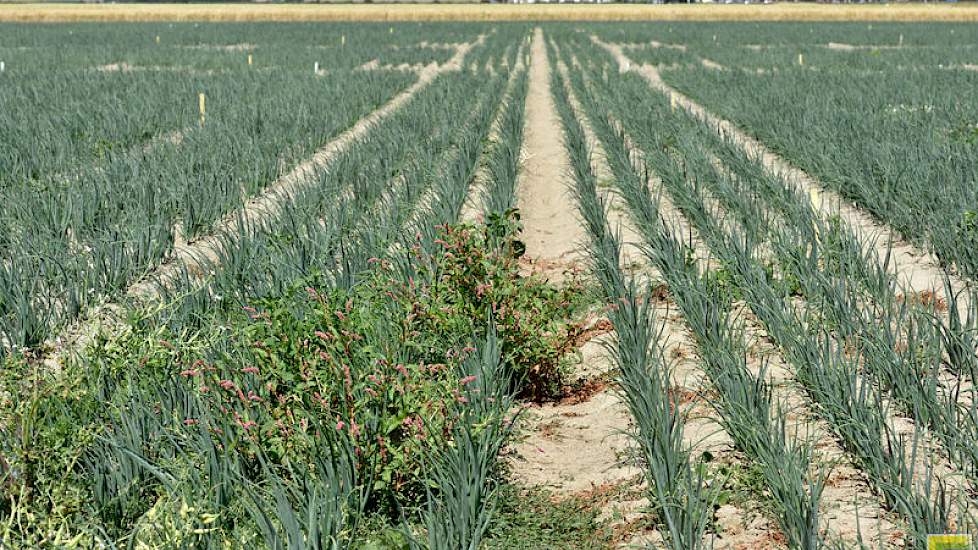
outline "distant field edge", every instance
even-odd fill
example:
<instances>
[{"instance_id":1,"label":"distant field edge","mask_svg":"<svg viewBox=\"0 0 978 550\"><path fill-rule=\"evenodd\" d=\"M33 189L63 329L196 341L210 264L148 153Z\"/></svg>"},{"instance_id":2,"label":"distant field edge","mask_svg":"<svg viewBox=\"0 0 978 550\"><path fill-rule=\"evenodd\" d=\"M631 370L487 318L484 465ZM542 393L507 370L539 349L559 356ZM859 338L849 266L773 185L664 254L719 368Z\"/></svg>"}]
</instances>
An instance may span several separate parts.
<instances>
[{"instance_id":1,"label":"distant field edge","mask_svg":"<svg viewBox=\"0 0 978 550\"><path fill-rule=\"evenodd\" d=\"M590 5L438 4L71 4L59 3L29 4L0 2L0 22L165 21L544 21L653 21L657 20L694 21L928 21L969 22L978 21L978 3L930 4L911 3L863 5L799 4L738 5L704 4L683 5L617 4Z\"/></svg>"}]
</instances>

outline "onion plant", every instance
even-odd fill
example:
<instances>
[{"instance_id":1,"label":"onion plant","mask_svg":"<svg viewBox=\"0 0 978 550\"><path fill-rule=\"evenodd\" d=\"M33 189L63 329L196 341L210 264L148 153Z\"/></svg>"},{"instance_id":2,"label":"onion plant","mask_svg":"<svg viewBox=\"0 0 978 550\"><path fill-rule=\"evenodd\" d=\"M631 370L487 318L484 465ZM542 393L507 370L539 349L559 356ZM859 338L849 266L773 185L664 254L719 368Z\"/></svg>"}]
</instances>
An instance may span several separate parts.
<instances>
[{"instance_id":1,"label":"onion plant","mask_svg":"<svg viewBox=\"0 0 978 550\"><path fill-rule=\"evenodd\" d=\"M767 214L760 210L741 211L739 233L730 234L717 218L718 212L706 208L708 195L727 199L723 206L732 210L756 204L735 193L716 191L727 176L701 150L706 143L680 124L671 124L677 133L672 136L652 129L670 128L669 122L649 124L647 116L656 117L657 122L670 118L661 100L651 108L651 115L634 116L633 112L613 111L635 135L648 163L654 165L674 203L693 224L725 265L732 269L736 283L745 299L797 372L799 378L822 409L834 411L826 415L847 449L854 453L886 496L889 505L901 512L911 523L913 537L922 540L927 533L947 528L953 499L932 476L929 461L919 459L913 451L922 434L916 431L911 449L901 437L896 436L888 422L888 408L870 380L859 374L860 368L840 352L841 346L811 313L798 313L784 287L775 284L756 250L758 242L766 237ZM835 304L839 311L850 311L856 302L851 298ZM829 281L817 269L806 280L817 276ZM671 153L678 145L684 153L681 157ZM811 219L801 230L812 233ZM958 518L959 525L968 524L967 515ZM643 207L640 200L630 200L632 207ZM867 433L854 433L856 425ZM602 86L600 80L592 80L598 88ZM615 138L610 129L603 134ZM870 282L881 278L865 277ZM861 273L873 272L862 268Z\"/></svg>"}]
</instances>

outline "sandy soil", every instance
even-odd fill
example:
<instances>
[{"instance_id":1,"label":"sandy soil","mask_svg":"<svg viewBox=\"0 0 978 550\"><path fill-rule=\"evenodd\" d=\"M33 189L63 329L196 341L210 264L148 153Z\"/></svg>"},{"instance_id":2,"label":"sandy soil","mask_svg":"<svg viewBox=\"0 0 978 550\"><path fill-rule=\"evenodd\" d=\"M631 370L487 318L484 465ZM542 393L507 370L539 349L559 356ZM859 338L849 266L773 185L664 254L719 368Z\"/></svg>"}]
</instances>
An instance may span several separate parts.
<instances>
[{"instance_id":1,"label":"sandy soil","mask_svg":"<svg viewBox=\"0 0 978 550\"><path fill-rule=\"evenodd\" d=\"M420 73L430 67L437 67L438 63L423 64L419 63L415 64L402 63L397 65L389 64L381 64L379 59L372 59L371 61L364 63L356 68L356 70L365 71L372 71L383 70L390 71L394 70L398 71L407 72ZM320 74L325 74L325 69L320 69Z\"/></svg>"},{"instance_id":2,"label":"sandy soil","mask_svg":"<svg viewBox=\"0 0 978 550\"><path fill-rule=\"evenodd\" d=\"M636 43L621 43L621 47L628 49L643 49L648 48L657 49L662 48L679 50L684 52L687 51L687 46L683 44L664 43L656 40L652 40L648 42Z\"/></svg>"},{"instance_id":3,"label":"sandy soil","mask_svg":"<svg viewBox=\"0 0 978 550\"><path fill-rule=\"evenodd\" d=\"M181 46L188 49L211 50L229 52L243 52L257 49L257 45L248 43L240 43L238 44L223 45L221 44L202 44L185 46Z\"/></svg>"},{"instance_id":4,"label":"sandy soil","mask_svg":"<svg viewBox=\"0 0 978 550\"><path fill-rule=\"evenodd\" d=\"M604 388L588 398L532 407L525 416L525 437L510 447L507 458L515 478L524 483L549 487L559 495L592 496L595 492L620 490L634 486L642 471L624 461L632 442L625 433L630 424L630 413L615 392ZM537 28L531 42L524 143L523 168L517 186L518 202L523 218L527 255L532 259L528 269L552 279L561 279L565 269L584 267L584 254L580 246L586 239L585 232L577 218L573 200L568 194L570 162L562 141L562 126L549 88L551 64L548 58L542 31ZM586 342L581 348L576 373L584 380L603 385L612 367L603 346L609 335ZM640 494L633 500L614 499L615 510L608 504L605 513L626 522L634 519L646 503Z\"/></svg>"},{"instance_id":5,"label":"sandy soil","mask_svg":"<svg viewBox=\"0 0 978 550\"><path fill-rule=\"evenodd\" d=\"M700 63L706 68L716 70L727 70L727 67L719 63L707 58L701 58Z\"/></svg>"},{"instance_id":6,"label":"sandy soil","mask_svg":"<svg viewBox=\"0 0 978 550\"><path fill-rule=\"evenodd\" d=\"M660 542L661 534L641 526L648 500L645 496L641 470L625 461L633 444L624 433L632 427L629 411L614 389L606 388L585 399L533 407L527 414L527 435L511 448L510 462L514 476L523 482L550 487L558 493L589 497L614 492L617 496L600 501L603 516L620 535L622 547ZM672 380L676 391L690 397L691 417L684 427L685 442L695 449L696 457L709 450L717 464L736 465L744 461L733 452L730 440L716 422L715 413L703 397L708 391L683 320L673 305L663 301L660 305L668 356L677 361ZM759 506L755 501L726 504L717 512L718 536L714 542L716 548L779 547L771 535L777 529L758 513ZM576 373L591 383L602 383L614 374L606 346L614 341L613 333L588 341L581 349ZM572 91L571 104L583 124L587 140L593 151L594 170L600 181L610 181L612 176L601 147ZM626 239L634 243L640 240L617 197L602 190L609 203L608 215L612 224L620 226ZM545 75L533 72L534 67L545 67L542 37L537 32L532 50L530 93L528 108L532 101L540 101L541 86L533 80L543 80ZM541 239L547 236L536 224L562 217L561 223L570 224L574 217L569 197L566 208L554 211L550 216L524 216L526 227ZM537 253L551 254L551 258L578 258L565 240L556 239L557 249L549 249L537 243ZM553 127L554 141L559 143L560 127L555 110L537 130ZM529 177L521 182L527 185L542 185L555 181L551 178ZM626 247L633 255L630 261L641 262L641 254L632 247ZM558 61L556 69L566 74L567 68Z\"/></svg>"},{"instance_id":7,"label":"sandy soil","mask_svg":"<svg viewBox=\"0 0 978 550\"><path fill-rule=\"evenodd\" d=\"M856 45L844 43L829 42L825 47L831 50L842 51L872 50L891 49L898 49L904 46L891 44L881 45Z\"/></svg>"},{"instance_id":8,"label":"sandy soil","mask_svg":"<svg viewBox=\"0 0 978 550\"><path fill-rule=\"evenodd\" d=\"M714 391L696 355L696 348L684 319L675 304L668 299L663 299L658 303L667 357L675 361L672 382L675 391L691 397L690 417L684 425L684 442L692 448L696 458L707 452L713 455L716 465L739 470L746 468L746 459L734 450L732 441L720 426L719 417L706 398ZM740 502L725 504L716 511L717 534L713 542L716 548L778 548L777 526L759 512L761 505L753 494ZM666 194L661 193L660 216L668 222L679 238L687 238L694 243L696 257L703 269L709 265L709 251L695 230L674 206ZM655 532L637 533L629 542L633 544L658 540L662 536ZM588 121L571 89L572 103L585 128L585 134L593 135ZM615 214L609 210L609 219L619 218L624 228L634 227L626 214ZM648 184L655 194L661 191L661 180L651 172ZM626 144L633 156L633 162L642 163L638 151L626 135ZM604 159L605 153L597 143L596 159ZM656 273L640 256L645 270ZM641 243L641 237L633 233L634 243ZM612 205L621 201L612 194Z\"/></svg>"},{"instance_id":9,"label":"sandy soil","mask_svg":"<svg viewBox=\"0 0 978 550\"><path fill-rule=\"evenodd\" d=\"M540 406L533 406L525 412L524 427L527 431L527 436L513 446L514 454L511 461L514 476L522 482L554 489L560 494L573 494L611 483L621 483L640 474L640 470L627 464L626 456L632 443L625 433L631 422L630 412L613 391L604 390L580 402L551 403ZM600 338L587 343L581 348L578 374L590 380L595 380L608 373L610 366L602 345L609 338Z\"/></svg>"},{"instance_id":10,"label":"sandy soil","mask_svg":"<svg viewBox=\"0 0 978 550\"><path fill-rule=\"evenodd\" d=\"M584 257L579 245L585 242L586 236L583 228L577 219L573 201L569 194L568 172L570 164L568 154L563 145L560 121L549 87L550 63L547 56L542 30L537 27L531 45L523 150L524 167L517 184L517 205L522 214L524 227L523 239L526 244L526 256L530 262L530 270L542 273L554 280L560 280L562 271L580 264Z\"/></svg>"},{"instance_id":11,"label":"sandy soil","mask_svg":"<svg viewBox=\"0 0 978 550\"><path fill-rule=\"evenodd\" d=\"M212 75L218 72L210 69L204 70L196 69L192 67L182 66L160 66L156 65L148 66L134 65L124 62L108 64L93 67L97 72L118 72L125 73L146 71L163 72L168 72L201 75Z\"/></svg>"},{"instance_id":12,"label":"sandy soil","mask_svg":"<svg viewBox=\"0 0 978 550\"><path fill-rule=\"evenodd\" d=\"M597 178L599 196L606 201L606 215L612 229L619 231L623 242L622 263L626 270L645 264L644 256L639 247L643 240L631 220L625 213L626 205L619 195L611 191L614 175L608 163L605 152L570 84L568 68L562 61L556 61L556 67L564 79L565 88L570 104L582 126L588 146L592 156L592 168ZM555 51L560 52L559 47L551 41ZM573 58L571 62L577 65L577 59Z\"/></svg>"},{"instance_id":13,"label":"sandy soil","mask_svg":"<svg viewBox=\"0 0 978 550\"><path fill-rule=\"evenodd\" d=\"M483 214L483 193L490 177L487 165L482 163L476 173L473 183L460 214L460 220L468 222L477 222ZM525 68L522 61L523 45L521 44L518 51L515 65L511 71L501 106L504 106L509 103L516 79ZM500 129L505 112L503 108L500 108L492 122L489 134L489 143L498 142ZM495 76L495 70L489 71L491 76ZM487 60L487 68L492 67Z\"/></svg>"},{"instance_id":14,"label":"sandy soil","mask_svg":"<svg viewBox=\"0 0 978 550\"><path fill-rule=\"evenodd\" d=\"M845 542L847 546L856 546L861 531L864 541L873 545L880 543L894 543L902 539L904 523L898 516L885 510L882 502L874 493L865 474L855 466L833 435L827 423L822 420L794 378L788 365L767 336L753 312L744 304L740 304L738 317L744 320L744 333L748 346L748 368L757 376L764 366L767 378L771 384L773 396L788 413L787 418L790 431L794 431L797 440L806 440L813 443L817 457L813 464L812 475L818 475L817 468L832 464L823 492L819 510L823 526L831 539Z\"/></svg>"},{"instance_id":15,"label":"sandy soil","mask_svg":"<svg viewBox=\"0 0 978 550\"><path fill-rule=\"evenodd\" d=\"M839 462L832 473L822 501L823 520L825 528L832 538L837 538L851 544L855 543L857 535L855 511L860 511L860 527L864 534L881 533L883 537L891 537L894 532L894 520L882 511L881 503L875 498L862 474L852 466L842 450L832 438L827 426L818 420L800 389L792 384L789 370L770 342L765 339L755 323L748 323L746 335L750 344L749 367L758 375L762 364L769 365L767 374L772 384L775 397L793 410L789 420L797 426L796 437L811 438L819 443L820 463ZM680 213L676 212L672 214L682 224L687 224ZM745 308L742 317L749 320L753 317Z\"/></svg>"}]
</instances>

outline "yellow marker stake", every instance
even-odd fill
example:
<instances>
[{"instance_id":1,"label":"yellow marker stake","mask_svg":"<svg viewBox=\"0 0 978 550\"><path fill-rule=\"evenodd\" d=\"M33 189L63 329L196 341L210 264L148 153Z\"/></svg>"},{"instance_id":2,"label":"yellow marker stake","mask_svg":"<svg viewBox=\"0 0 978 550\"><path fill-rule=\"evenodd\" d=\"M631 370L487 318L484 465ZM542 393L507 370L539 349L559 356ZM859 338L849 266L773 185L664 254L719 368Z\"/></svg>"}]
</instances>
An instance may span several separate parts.
<instances>
[{"instance_id":1,"label":"yellow marker stake","mask_svg":"<svg viewBox=\"0 0 978 550\"><path fill-rule=\"evenodd\" d=\"M822 207L822 198L819 190L813 187L809 191L810 199L813 206L816 210L820 210Z\"/></svg>"},{"instance_id":2,"label":"yellow marker stake","mask_svg":"<svg viewBox=\"0 0 978 550\"><path fill-rule=\"evenodd\" d=\"M964 550L973 548L971 535L963 534L929 534L927 537L927 550Z\"/></svg>"},{"instance_id":3,"label":"yellow marker stake","mask_svg":"<svg viewBox=\"0 0 978 550\"><path fill-rule=\"evenodd\" d=\"M200 123L202 127L205 123L206 113L206 98L204 93L199 93L199 103Z\"/></svg>"},{"instance_id":4,"label":"yellow marker stake","mask_svg":"<svg viewBox=\"0 0 978 550\"><path fill-rule=\"evenodd\" d=\"M393 27L390 27L389 29L389 33L392 34L393 34Z\"/></svg>"},{"instance_id":5,"label":"yellow marker stake","mask_svg":"<svg viewBox=\"0 0 978 550\"><path fill-rule=\"evenodd\" d=\"M248 54L247 61L247 62L249 66L253 64L253 58L252 54Z\"/></svg>"},{"instance_id":6,"label":"yellow marker stake","mask_svg":"<svg viewBox=\"0 0 978 550\"><path fill-rule=\"evenodd\" d=\"M799 54L798 57L798 64L802 66L804 65L804 59L803 54Z\"/></svg>"},{"instance_id":7,"label":"yellow marker stake","mask_svg":"<svg viewBox=\"0 0 978 550\"><path fill-rule=\"evenodd\" d=\"M670 94L670 100L671 108L674 112L675 111L677 106L677 100L675 94Z\"/></svg>"}]
</instances>

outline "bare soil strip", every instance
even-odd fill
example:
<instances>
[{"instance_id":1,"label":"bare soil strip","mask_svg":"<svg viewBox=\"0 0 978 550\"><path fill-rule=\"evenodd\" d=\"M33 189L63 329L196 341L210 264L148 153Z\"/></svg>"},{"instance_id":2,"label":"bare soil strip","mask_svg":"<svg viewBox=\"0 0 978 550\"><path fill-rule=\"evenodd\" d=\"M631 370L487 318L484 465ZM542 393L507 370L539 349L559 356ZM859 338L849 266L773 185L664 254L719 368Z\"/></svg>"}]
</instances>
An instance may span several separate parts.
<instances>
[{"instance_id":1,"label":"bare soil strip","mask_svg":"<svg viewBox=\"0 0 978 550\"><path fill-rule=\"evenodd\" d=\"M828 42L824 47L831 50L842 51L870 50L893 49L900 49L904 46L891 44L883 45L856 45L845 43Z\"/></svg>"},{"instance_id":2,"label":"bare soil strip","mask_svg":"<svg viewBox=\"0 0 978 550\"><path fill-rule=\"evenodd\" d=\"M712 60L708 58L702 58L701 56L700 61L703 67L714 70L728 70L726 66Z\"/></svg>"},{"instance_id":3,"label":"bare soil strip","mask_svg":"<svg viewBox=\"0 0 978 550\"><path fill-rule=\"evenodd\" d=\"M578 375L600 389L588 398L545 405L530 411L528 437L513 447L513 469L517 478L527 483L547 486L562 494L591 497L605 495L599 501L602 516L615 531L617 544L622 548L662 543L662 534L649 527L646 511L649 504L641 470L629 460L634 445L626 433L632 426L631 416L617 391L610 386L612 364L606 346L613 343L614 334L605 334L586 342L579 351ZM696 460L708 452L719 467L746 470L743 458L733 451L732 442L716 421L715 413L706 400L707 385L684 321L674 304L662 297L658 304L668 358L675 361L672 383L675 392L688 398L683 401L691 406L692 415L684 426L685 442L694 448ZM557 69L564 77L571 106L582 126L594 158L592 162L601 187L598 191L607 202L607 215L612 227L619 227L626 242L623 259L626 268L638 267L643 273L651 270L637 246L641 239L627 213L624 203L610 188L614 177L606 159L604 151L569 83L567 66L555 59ZM757 501L749 495L746 501L728 503L717 511L717 535L714 542L716 548L738 548L760 544L768 548L780 548L772 534L778 528L762 515ZM539 69L546 60L539 33L535 36L528 101L539 100L539 94L548 92L540 82L550 80L532 72L534 64ZM552 142L561 142L559 120L553 107L552 125ZM559 215L575 217L569 199ZM530 178L524 182L546 184L549 180ZM569 158L562 170L570 178Z\"/></svg>"},{"instance_id":4,"label":"bare soil strip","mask_svg":"<svg viewBox=\"0 0 978 550\"><path fill-rule=\"evenodd\" d=\"M288 198L304 187L315 182L315 175L327 167L334 159L364 136L377 124L408 103L413 97L442 73L460 70L465 57L472 48L482 45L485 39L483 34L476 41L460 46L450 61L438 67L431 65L420 73L417 81L318 150L313 156L273 183L261 194L251 199L240 209L225 216L217 226L212 234L175 248L170 259L130 287L125 294L138 302L150 302L159 298L159 283L165 286L177 283L183 270L199 274L204 266L217 261L221 247L221 234L232 235L263 220L276 217L287 204ZM47 366L57 369L71 353L79 351L104 327L119 329L118 319L121 311L119 304L106 304L91 311L86 318L61 332L50 345L55 350L44 359Z\"/></svg>"},{"instance_id":5,"label":"bare soil strip","mask_svg":"<svg viewBox=\"0 0 978 550\"><path fill-rule=\"evenodd\" d=\"M639 469L626 463L632 441L626 434L631 418L628 409L615 393L607 390L604 385L611 367L601 342L607 342L607 334L588 341L581 347L576 374L589 383L599 385L601 390L585 398L531 407L525 417L526 437L512 444L507 453L514 477L524 483L548 487L561 496L594 496L600 493L630 494L641 474ZM550 89L550 67L542 31L537 27L531 43L522 168L517 184L518 204L522 215L527 254L532 259L531 270L552 279L560 279L565 269L579 269L586 260L580 247L586 241L586 233L578 218L569 190L570 159L563 145L561 124ZM635 502L621 503L617 510L629 521L648 503L639 497Z\"/></svg>"},{"instance_id":6,"label":"bare soil strip","mask_svg":"<svg viewBox=\"0 0 978 550\"><path fill-rule=\"evenodd\" d=\"M680 51L686 52L688 48L685 44L665 43L655 40L650 40L652 41L637 43L621 43L622 47L628 49L646 49L644 48L658 49L662 48L669 49L674 49Z\"/></svg>"},{"instance_id":7,"label":"bare soil strip","mask_svg":"<svg viewBox=\"0 0 978 550\"><path fill-rule=\"evenodd\" d=\"M882 547L903 540L904 522L896 515L886 510L880 498L874 494L866 474L853 463L852 459L841 447L825 421L821 419L793 375L790 368L765 333L754 313L744 304L739 304L739 316L744 322L744 335L748 345L748 367L755 376L759 375L762 367L766 367L766 376L771 385L773 401L778 403L786 413L786 422L790 429L788 439L807 440L813 443L816 455L810 474L814 477L820 475L819 468L830 467L819 507L820 521L828 539L842 541L849 547L856 547L860 536L871 547Z\"/></svg>"},{"instance_id":8,"label":"bare soil strip","mask_svg":"<svg viewBox=\"0 0 978 550\"><path fill-rule=\"evenodd\" d=\"M412 97L442 73L460 70L465 56L471 48L484 43L484 36L476 41L459 47L455 55L444 65L430 65L420 72L417 81L381 107L365 117L316 152L313 156L273 183L260 195L249 200L243 208L226 216L218 225L213 235L196 240L183 249L175 250L171 260L157 269L154 278L167 283L179 274L183 267L193 269L203 264L201 260L216 261L221 241L216 235L225 232L233 234L240 228L249 226L264 219L278 215L288 198L303 187L312 183L316 174L328 166L330 162L368 132L375 125L408 102ZM156 282L148 279L131 287L129 295L156 297Z\"/></svg>"},{"instance_id":9,"label":"bare soil strip","mask_svg":"<svg viewBox=\"0 0 978 550\"><path fill-rule=\"evenodd\" d=\"M93 67L90 69L97 72L110 73L165 72L190 75L209 76L232 73L231 69L200 69L189 66L134 65L124 62L117 62ZM253 69L258 72L263 72L271 70L271 67L262 67Z\"/></svg>"},{"instance_id":10,"label":"bare soil strip","mask_svg":"<svg viewBox=\"0 0 978 550\"><path fill-rule=\"evenodd\" d=\"M558 70L563 77L565 88L571 107L581 124L592 158L592 166L598 181L598 194L605 202L607 219L612 229L619 231L623 242L622 253L622 262L625 269L634 268L638 264L644 264L644 256L639 247L643 240L626 212L626 206L619 195L611 191L614 179L614 175L608 163L606 154L570 84L570 76L567 66L560 60L556 60ZM554 50L559 52L557 45L551 40ZM573 58L572 63L577 64L577 59Z\"/></svg>"},{"instance_id":11,"label":"bare soil strip","mask_svg":"<svg viewBox=\"0 0 978 550\"><path fill-rule=\"evenodd\" d=\"M822 526L829 538L855 545L861 532L865 541L888 540L900 536L894 526L897 522L891 514L887 514L862 473L853 466L851 460L831 435L826 424L818 419L810 402L793 380L784 360L764 334L748 309L742 308L740 316L745 320L744 334L748 348L748 367L756 377L760 374L762 366L767 365L767 375L772 391L772 401L783 403L793 413L788 416L789 440L817 442L816 449L819 454L813 464L812 476L816 476L821 465L835 464L820 503ZM650 189L661 196L660 209L680 230L680 234L691 235L702 269L715 269L716 265L708 260L713 254L679 210L672 205L660 179L653 172L650 176ZM723 432L723 446L705 449L724 460L727 465L745 468L746 459L734 453L732 440ZM713 389L699 365L685 368L685 376L695 380L695 384L685 383L686 388L697 395L710 395ZM694 354L695 345L687 334L689 328L673 328L668 323L670 339L678 338L677 351L670 352L674 358ZM719 415L704 399L697 418L708 420L715 430L719 430ZM754 532L755 539L748 539L753 544L770 544L770 532L779 529L775 524L766 525L767 532ZM724 510L726 524L736 526L737 510ZM640 154L626 134L626 143L636 162L640 162ZM732 222L732 218L724 215L718 204L713 206L719 218ZM677 314L669 319L673 324L682 323L681 315ZM757 517L752 523L741 518L745 525L757 525ZM750 509L759 517L755 503ZM740 535L739 539L751 536L749 532ZM671 309L678 310L675 304L669 303ZM857 528L856 511L859 515Z\"/></svg>"},{"instance_id":12,"label":"bare soil strip","mask_svg":"<svg viewBox=\"0 0 978 550\"><path fill-rule=\"evenodd\" d=\"M712 390L696 351L696 347L685 321L677 306L667 297L659 297L657 304L667 358L674 361L671 383L674 391L691 407L691 415L683 427L684 442L693 449L694 460L699 460L706 452L713 456L714 466L737 472L747 471L747 460L735 451L729 435L721 428L717 414L707 399ZM761 513L761 506L756 495L738 495L738 499L722 506L716 512L716 537L713 541L715 548L740 548L749 547L780 548L775 535L779 528ZM649 265L639 247L642 242L622 198L606 187L598 192L608 203L606 214L612 227L619 227L626 244L623 250L623 266L656 275L656 269ZM606 159L606 153L593 130L592 125L569 82L568 68L558 61L558 69L564 77L569 100L577 118L581 123L592 154L595 171L601 181L612 182L614 177ZM709 252L698 236L666 196L662 196L660 208L664 216L668 216L678 234L691 235L698 249L697 257L704 261ZM643 493L634 492L631 500L620 500L607 504L606 513L617 513L625 521L637 519L648 502ZM659 543L662 533L649 529L631 533L624 542L627 548L637 544ZM661 180L651 173L648 184L655 192L661 188ZM630 147L634 162L641 162L637 148ZM639 488L646 487L636 482Z\"/></svg>"},{"instance_id":13,"label":"bare soil strip","mask_svg":"<svg viewBox=\"0 0 978 550\"><path fill-rule=\"evenodd\" d=\"M357 70L364 71L373 71L382 70L389 71L394 70L398 71L419 73L423 71L428 67L433 65L437 67L438 63L432 63L427 65L419 63L415 64L403 63L397 65L389 64L381 64L379 59L374 59L357 67ZM326 69L320 69L319 74L325 74Z\"/></svg>"},{"instance_id":14,"label":"bare soil strip","mask_svg":"<svg viewBox=\"0 0 978 550\"><path fill-rule=\"evenodd\" d=\"M663 81L658 70L654 66L634 64L625 54L620 46L603 42L595 36L591 36L593 41L611 53L618 61L624 71L632 68L647 80L654 89L675 98L678 104L720 132L736 141L750 156L761 161L768 171L813 197L813 205L827 216L838 215L863 239L872 239L881 258L886 256L890 244L891 270L910 293L917 294L928 291L943 292L944 284L944 272L935 256L914 246L900 238L896 231L878 223L867 213L846 201L835 192L824 188L811 176L795 167L757 140L740 130L732 123L713 114ZM968 285L960 278L952 275L950 284L956 293ZM962 308L967 307L963 299ZM963 316L967 309L962 309Z\"/></svg>"},{"instance_id":15,"label":"bare soil strip","mask_svg":"<svg viewBox=\"0 0 978 550\"><path fill-rule=\"evenodd\" d=\"M483 213L483 193L491 177L486 163L482 162L477 171L460 215L460 219L466 222L476 222ZM505 108L512 99L512 90L517 78L525 68L523 61L523 53L524 47L522 43L517 51L515 65L510 73L505 92L499 108L491 124L488 139L490 143L496 143L499 139L500 129L506 110ZM487 69L493 66L487 61ZM494 69L489 73L494 76Z\"/></svg>"},{"instance_id":16,"label":"bare soil strip","mask_svg":"<svg viewBox=\"0 0 978 550\"><path fill-rule=\"evenodd\" d=\"M536 271L546 271L548 275L560 277L560 267L569 268L585 259L578 245L587 241L585 231L577 218L566 177L569 172L570 161L561 139L562 134L559 117L550 91L550 66L541 29L537 28L532 41L523 146L524 169L517 182L517 203L523 218L526 253Z\"/></svg>"},{"instance_id":17,"label":"bare soil strip","mask_svg":"<svg viewBox=\"0 0 978 550\"><path fill-rule=\"evenodd\" d=\"M417 229L424 225L429 217L437 188L433 185L428 187L423 196L417 201L417 205L411 215L405 223L403 227ZM500 99L490 129L501 120L506 108L510 94L518 72L514 71L508 78L506 86ZM487 102L491 103L495 97L486 97L480 98L477 103L473 104L472 115L480 111ZM446 161L451 158L458 158L458 149L455 145L443 152L440 158ZM388 255L401 244L396 242L388 248ZM458 218L466 221L464 209L467 202L463 202L463 209ZM472 180L477 180L481 168L477 168ZM470 200L473 190L471 186L465 200ZM463 126L468 126L472 122L470 118Z\"/></svg>"},{"instance_id":18,"label":"bare soil strip","mask_svg":"<svg viewBox=\"0 0 978 550\"><path fill-rule=\"evenodd\" d=\"M210 50L228 52L238 52L251 51L257 49L257 44L241 43L239 44L231 44L227 45L223 44L202 44L179 46L186 49L206 50Z\"/></svg>"},{"instance_id":19,"label":"bare soil strip","mask_svg":"<svg viewBox=\"0 0 978 550\"><path fill-rule=\"evenodd\" d=\"M661 534L643 524L648 506L647 487L640 469L627 461L627 454L634 446L625 434L632 425L631 415L616 389L605 385L600 392L591 398L591 403L583 403L569 407L555 406L550 416L558 414L577 414L573 407L585 408L588 413L581 421L591 424L598 415L596 427L604 432L606 440L598 445L610 445L621 461L619 466L607 475L619 478L615 481L606 482L606 486L617 488L616 497L608 500L602 507L602 519L608 519L618 535L616 539L622 547L658 542L662 540ZM606 216L611 227L620 232L623 241L622 258L623 268L630 271L644 268L643 256L639 248L641 238L625 211L624 201L610 190L614 177L604 151L570 85L568 69L561 59L555 59L557 69L562 76L571 107L581 124L592 158L592 167L598 180L598 193L606 203ZM613 377L611 360L607 346L613 344L613 333L588 341L581 349L581 374L593 380L606 380ZM602 414L604 408L613 408L613 414ZM559 56L559 49L551 38L551 45ZM571 422L567 429L575 428Z\"/></svg>"}]
</instances>

